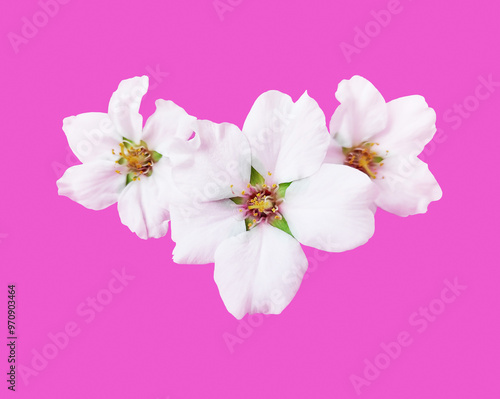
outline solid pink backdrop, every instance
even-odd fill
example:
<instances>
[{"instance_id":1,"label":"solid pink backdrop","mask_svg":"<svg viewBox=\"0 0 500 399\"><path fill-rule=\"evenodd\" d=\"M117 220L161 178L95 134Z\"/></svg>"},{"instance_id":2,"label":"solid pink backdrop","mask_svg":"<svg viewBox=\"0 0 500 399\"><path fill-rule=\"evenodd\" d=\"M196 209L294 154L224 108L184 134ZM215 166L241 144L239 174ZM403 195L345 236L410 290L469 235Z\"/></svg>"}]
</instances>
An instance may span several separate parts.
<instances>
[{"instance_id":1,"label":"solid pink backdrop","mask_svg":"<svg viewBox=\"0 0 500 399\"><path fill-rule=\"evenodd\" d=\"M0 16L1 36L2 156L0 317L5 328L7 317L7 283L17 284L17 393L7 392L7 331L4 327L0 353L1 397L31 398L139 398L143 399L212 398L357 398L353 374L366 381L359 388L360 397L389 399L500 398L500 378L498 234L498 157L500 121L499 2L381 0L356 2L263 0L71 1L49 8L34 0L4 3ZM140 106L145 119L153 112L155 98L171 99L199 118L242 125L253 102L264 91L277 88L297 99L305 90L321 104L328 121L337 105L334 95L338 82L357 73L371 80L387 100L411 94L422 94L437 113L438 138L429 144L423 156L445 192L441 201L431 204L428 214L404 218L377 211L375 235L365 246L342 254L327 254L306 248L312 267L291 305L280 316L235 319L226 311L213 280L213 265L187 266L172 263L170 233L161 240L142 241L120 223L115 206L97 213L57 195L56 181L68 167L76 163L61 129L63 117L91 111L106 111L109 99L121 79L149 74L152 87ZM441 306L445 280L463 285L454 301ZM430 305L438 315L427 322L417 313ZM408 346L390 345L406 332ZM393 349L393 358L383 355L384 343ZM123 271L130 277L121 282L114 275ZM94 311L87 299L97 298Z\"/></svg>"}]
</instances>

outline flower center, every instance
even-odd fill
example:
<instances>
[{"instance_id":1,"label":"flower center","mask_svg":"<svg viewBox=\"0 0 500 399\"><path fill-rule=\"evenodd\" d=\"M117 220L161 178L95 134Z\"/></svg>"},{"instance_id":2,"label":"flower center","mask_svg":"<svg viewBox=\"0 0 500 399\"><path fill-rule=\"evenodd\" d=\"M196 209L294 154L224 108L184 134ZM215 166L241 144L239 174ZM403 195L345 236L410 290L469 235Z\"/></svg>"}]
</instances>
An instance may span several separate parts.
<instances>
[{"instance_id":1,"label":"flower center","mask_svg":"<svg viewBox=\"0 0 500 399\"><path fill-rule=\"evenodd\" d=\"M278 185L274 184L270 186L264 183L254 185L248 184L247 189L241 192L241 196L233 198L233 201L239 205L239 212L242 213L245 219L248 230L254 227L260 223L265 222L272 224L279 220L284 219L279 211L279 205L284 201L280 194Z\"/></svg>"},{"instance_id":2,"label":"flower center","mask_svg":"<svg viewBox=\"0 0 500 399\"><path fill-rule=\"evenodd\" d=\"M145 174L148 175L152 170L153 163L152 156L147 147L141 145L137 147L131 145L127 149L124 144L125 143L120 143L120 148L121 150L120 155L124 158L127 163L129 170L139 175Z\"/></svg>"},{"instance_id":3,"label":"flower center","mask_svg":"<svg viewBox=\"0 0 500 399\"><path fill-rule=\"evenodd\" d=\"M118 145L120 146L119 159L115 162L121 165L126 165L128 169L126 185L131 181L140 180L140 176L151 176L153 172L153 165L161 159L162 155L155 151L149 150L147 144L142 139L138 145L129 140L124 138L123 142ZM122 172L116 170L117 174ZM115 154L114 148L112 151Z\"/></svg>"},{"instance_id":4,"label":"flower center","mask_svg":"<svg viewBox=\"0 0 500 399\"><path fill-rule=\"evenodd\" d=\"M261 223L266 223L285 232L293 237L287 222L280 211L280 207L284 200L286 192L291 183L270 184L266 183L266 179L255 169L251 167L250 183L247 185L247 189L242 191L240 195L230 198L237 206L238 210L244 218L246 230L248 231ZM229 187L234 195L233 184ZM267 172L270 179L272 172Z\"/></svg>"},{"instance_id":5,"label":"flower center","mask_svg":"<svg viewBox=\"0 0 500 399\"><path fill-rule=\"evenodd\" d=\"M383 163L384 158L378 155L373 149L373 145L380 145L377 143L362 143L361 145L350 148L343 148L343 152L345 156L344 165L350 166L363 172L373 179L377 178L377 169L384 164Z\"/></svg>"}]
</instances>

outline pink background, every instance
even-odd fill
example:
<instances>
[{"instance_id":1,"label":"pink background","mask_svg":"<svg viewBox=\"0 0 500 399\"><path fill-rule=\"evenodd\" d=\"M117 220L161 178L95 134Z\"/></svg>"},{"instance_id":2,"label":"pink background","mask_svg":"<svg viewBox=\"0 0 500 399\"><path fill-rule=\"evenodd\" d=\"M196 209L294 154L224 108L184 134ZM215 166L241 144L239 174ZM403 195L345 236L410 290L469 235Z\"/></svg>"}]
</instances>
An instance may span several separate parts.
<instances>
[{"instance_id":1,"label":"pink background","mask_svg":"<svg viewBox=\"0 0 500 399\"><path fill-rule=\"evenodd\" d=\"M387 368L361 389L361 398L500 398L500 349L498 243L498 169L500 86L478 89L482 78L500 81L499 2L411 0L355 1L221 0L234 5L220 18L211 0L127 1L70 0L45 20L37 0L4 2L0 16L0 86L2 102L2 143L0 324L6 326L7 283L17 284L17 362L39 374L23 377L18 369L16 394L7 391L6 329L2 327L0 353L0 397L37 398L358 398L350 375L364 378L365 358L372 362L382 350L380 344L394 341L406 330L413 340ZM312 266L292 304L278 317L243 319L254 327L235 320L225 309L213 280L213 265L187 266L171 263L171 239L142 241L120 224L115 206L97 213L57 195L56 181L67 167L76 163L61 129L63 117L90 111L104 111L120 79L149 74L153 86L140 108L145 118L153 112L155 98L171 99L199 118L232 122L241 127L254 99L266 89L279 89L297 98L307 89L330 118L337 104L334 95L338 82L357 73L371 80L388 100L411 94L422 94L437 112L440 138L429 145L423 157L443 188L443 200L431 205L428 214L401 219L379 210L376 216L376 233L367 245L350 252L329 255L306 248ZM440 297L444 282L455 280L467 287L421 334L410 322L411 315ZM340 47L342 42L353 45L357 27L367 27L373 38L347 60ZM8 33L21 34L25 17L41 27L14 51ZM109 282L118 290L111 271L123 269L135 278L120 292L106 297ZM57 334L76 322L78 335L60 342L64 349L52 353L50 334ZM398 6L386 27L378 29L372 12ZM98 295L107 304L92 314L86 300ZM44 350L52 358L34 368L31 362ZM472 111L459 117L452 107L464 103ZM151 72L157 68L168 75L155 79Z\"/></svg>"}]
</instances>

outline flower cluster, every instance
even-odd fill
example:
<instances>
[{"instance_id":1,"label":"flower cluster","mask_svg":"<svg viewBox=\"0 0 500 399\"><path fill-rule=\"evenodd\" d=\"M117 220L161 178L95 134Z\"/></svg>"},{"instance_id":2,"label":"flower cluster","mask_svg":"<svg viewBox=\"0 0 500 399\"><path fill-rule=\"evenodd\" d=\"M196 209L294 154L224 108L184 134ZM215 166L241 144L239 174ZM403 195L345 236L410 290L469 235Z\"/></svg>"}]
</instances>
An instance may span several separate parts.
<instances>
[{"instance_id":1,"label":"flower cluster","mask_svg":"<svg viewBox=\"0 0 500 399\"><path fill-rule=\"evenodd\" d=\"M266 91L255 101L241 130L233 124L198 120L170 101L156 100L156 110L144 124L138 108L148 87L148 78L144 76L122 81L111 98L108 113L87 113L66 118L62 125L70 146L82 164L70 167L57 182L59 193L90 209L99 210L116 203L121 222L141 238L160 238L167 233L169 220L172 224L173 260L177 263L196 264L215 263L214 277L222 299L229 312L239 319L248 313L279 314L295 296L309 263L300 244L331 252L350 250L366 243L374 233L374 213L378 207L401 217L426 212L430 202L440 199L442 192L426 164L417 157L435 133L436 115L421 96L409 96L387 102L369 81L359 76L341 82L336 93L340 104L332 116L328 130L324 112L306 92L295 102L288 96L278 91Z\"/></svg>"}]
</instances>

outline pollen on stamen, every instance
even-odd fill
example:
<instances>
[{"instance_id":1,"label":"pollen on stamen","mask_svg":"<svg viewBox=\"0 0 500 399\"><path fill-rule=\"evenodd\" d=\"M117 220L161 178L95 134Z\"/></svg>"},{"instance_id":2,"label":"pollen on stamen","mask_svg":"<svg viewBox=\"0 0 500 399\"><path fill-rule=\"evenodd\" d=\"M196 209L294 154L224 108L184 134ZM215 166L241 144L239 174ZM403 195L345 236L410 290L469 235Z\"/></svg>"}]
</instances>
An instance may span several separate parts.
<instances>
[{"instance_id":1,"label":"pollen on stamen","mask_svg":"<svg viewBox=\"0 0 500 399\"><path fill-rule=\"evenodd\" d=\"M271 176L273 174L269 171L268 170L268 175Z\"/></svg>"},{"instance_id":2,"label":"pollen on stamen","mask_svg":"<svg viewBox=\"0 0 500 399\"><path fill-rule=\"evenodd\" d=\"M276 188L277 186L277 184L273 184L272 187L272 188Z\"/></svg>"},{"instance_id":3,"label":"pollen on stamen","mask_svg":"<svg viewBox=\"0 0 500 399\"><path fill-rule=\"evenodd\" d=\"M117 170L115 170L116 173L121 174L121 171Z\"/></svg>"},{"instance_id":4,"label":"pollen on stamen","mask_svg":"<svg viewBox=\"0 0 500 399\"><path fill-rule=\"evenodd\" d=\"M248 185L247 183L247 188L250 188L251 187L250 182Z\"/></svg>"},{"instance_id":5,"label":"pollen on stamen","mask_svg":"<svg viewBox=\"0 0 500 399\"><path fill-rule=\"evenodd\" d=\"M245 193L244 189L241 194L244 195Z\"/></svg>"},{"instance_id":6,"label":"pollen on stamen","mask_svg":"<svg viewBox=\"0 0 500 399\"><path fill-rule=\"evenodd\" d=\"M267 188L267 185L265 184L262 185L263 188Z\"/></svg>"},{"instance_id":7,"label":"pollen on stamen","mask_svg":"<svg viewBox=\"0 0 500 399\"><path fill-rule=\"evenodd\" d=\"M115 155L115 151L116 150L112 149L112 154Z\"/></svg>"}]
</instances>

